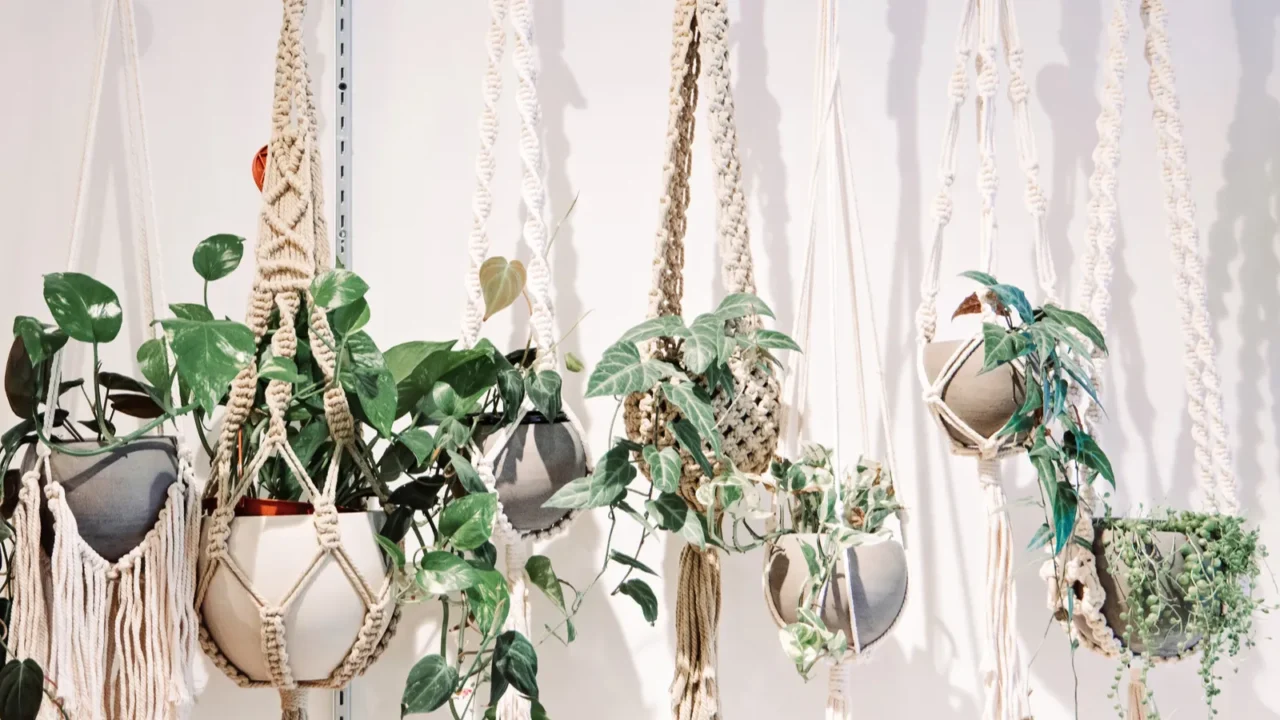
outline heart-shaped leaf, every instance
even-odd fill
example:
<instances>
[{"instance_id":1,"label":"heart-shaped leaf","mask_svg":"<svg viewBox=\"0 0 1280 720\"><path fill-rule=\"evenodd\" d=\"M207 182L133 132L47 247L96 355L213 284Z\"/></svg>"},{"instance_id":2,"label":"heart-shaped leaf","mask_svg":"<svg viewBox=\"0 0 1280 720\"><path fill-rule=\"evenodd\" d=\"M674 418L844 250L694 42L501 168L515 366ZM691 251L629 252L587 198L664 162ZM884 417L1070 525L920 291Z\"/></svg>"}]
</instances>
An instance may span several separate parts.
<instances>
[{"instance_id":1,"label":"heart-shaped leaf","mask_svg":"<svg viewBox=\"0 0 1280 720\"><path fill-rule=\"evenodd\" d=\"M525 378L525 390L534 406L549 422L554 422L559 417L561 410L561 394L562 380L559 374L552 370L544 370L536 373L532 373Z\"/></svg>"},{"instance_id":2,"label":"heart-shaped leaf","mask_svg":"<svg viewBox=\"0 0 1280 720\"><path fill-rule=\"evenodd\" d=\"M740 318L750 315L755 315L773 318L774 314L770 307L754 294L746 293L736 293L726 296L715 311L715 315L726 321Z\"/></svg>"},{"instance_id":3,"label":"heart-shaped leaf","mask_svg":"<svg viewBox=\"0 0 1280 720\"><path fill-rule=\"evenodd\" d=\"M1051 304L1042 307L1046 316L1080 332L1097 348L1103 353L1107 352L1106 343L1102 333L1088 317L1078 312L1067 310Z\"/></svg>"},{"instance_id":4,"label":"heart-shaped leaf","mask_svg":"<svg viewBox=\"0 0 1280 720\"><path fill-rule=\"evenodd\" d=\"M228 389L232 380L252 361L256 347L256 340L251 330L243 324L230 321L214 321L202 322L172 319L162 321L162 326L172 334L172 348L176 361L178 372L193 398L207 413L211 413Z\"/></svg>"},{"instance_id":5,"label":"heart-shaped leaf","mask_svg":"<svg viewBox=\"0 0 1280 720\"><path fill-rule=\"evenodd\" d=\"M1096 471L1115 487L1115 475L1110 461L1093 437L1082 431L1067 431L1064 435L1063 448L1068 457Z\"/></svg>"},{"instance_id":6,"label":"heart-shaped leaf","mask_svg":"<svg viewBox=\"0 0 1280 720\"><path fill-rule=\"evenodd\" d=\"M1021 333L1015 330L1009 330L993 323L984 323L984 357L983 372L987 372L1022 356L1034 348Z\"/></svg>"},{"instance_id":7,"label":"heart-shaped leaf","mask_svg":"<svg viewBox=\"0 0 1280 720\"><path fill-rule=\"evenodd\" d=\"M644 619L651 625L655 625L658 615L658 602L656 596L650 586L644 580L633 578L621 584L618 588L619 592L635 601L641 608Z\"/></svg>"},{"instance_id":8,"label":"heart-shaped leaf","mask_svg":"<svg viewBox=\"0 0 1280 720\"><path fill-rule=\"evenodd\" d=\"M500 370L497 377L497 384L503 407L503 423L514 422L525 397L525 380L520 371L513 368Z\"/></svg>"},{"instance_id":9,"label":"heart-shaped leaf","mask_svg":"<svg viewBox=\"0 0 1280 720\"><path fill-rule=\"evenodd\" d=\"M724 319L714 314L704 314L697 317L690 327L690 335L685 340L682 350L683 365L688 372L702 375L710 364L720 357L725 338Z\"/></svg>"},{"instance_id":10,"label":"heart-shaped leaf","mask_svg":"<svg viewBox=\"0 0 1280 720\"><path fill-rule=\"evenodd\" d=\"M466 590L479 582L481 577L480 573L463 559L449 552L437 551L428 553L422 557L416 577L417 584L427 593L433 595L443 595L448 593Z\"/></svg>"},{"instance_id":11,"label":"heart-shaped leaf","mask_svg":"<svg viewBox=\"0 0 1280 720\"><path fill-rule=\"evenodd\" d=\"M412 372L432 353L451 350L457 341L432 342L426 341L411 341L391 347L383 353L386 364L391 371L394 379L399 383L409 377Z\"/></svg>"},{"instance_id":12,"label":"heart-shaped leaf","mask_svg":"<svg viewBox=\"0 0 1280 720\"><path fill-rule=\"evenodd\" d=\"M699 432L687 418L682 418L668 424L669 428L680 446L691 455L708 478L714 477L715 473L711 464L702 449L702 439Z\"/></svg>"},{"instance_id":13,"label":"heart-shaped leaf","mask_svg":"<svg viewBox=\"0 0 1280 720\"><path fill-rule=\"evenodd\" d=\"M497 493L488 492L468 495L453 501L442 511L439 523L440 538L448 540L453 547L462 550L471 550L488 541L492 534L492 528L497 512Z\"/></svg>"},{"instance_id":14,"label":"heart-shaped leaf","mask_svg":"<svg viewBox=\"0 0 1280 720\"><path fill-rule=\"evenodd\" d=\"M660 451L653 445L648 445L643 450L643 457L649 468L649 474L654 487L661 492L673 493L677 491L682 475L683 462L679 454L674 448L668 447Z\"/></svg>"},{"instance_id":15,"label":"heart-shaped leaf","mask_svg":"<svg viewBox=\"0 0 1280 720\"><path fill-rule=\"evenodd\" d=\"M347 306L363 298L369 288L366 282L353 272L340 268L334 268L314 277L310 287L312 299L316 305L330 310Z\"/></svg>"},{"instance_id":16,"label":"heart-shaped leaf","mask_svg":"<svg viewBox=\"0 0 1280 720\"><path fill-rule=\"evenodd\" d=\"M239 265L243 256L245 239L231 234L217 234L202 240L197 246L193 254L192 262L195 270L205 281L212 282L230 275Z\"/></svg>"},{"instance_id":17,"label":"heart-shaped leaf","mask_svg":"<svg viewBox=\"0 0 1280 720\"><path fill-rule=\"evenodd\" d=\"M620 342L612 346L606 351L589 378L586 397L612 396L623 395L650 389L660 381L677 374L679 370L665 362L654 360L641 360L638 349L632 343Z\"/></svg>"},{"instance_id":18,"label":"heart-shaped leaf","mask_svg":"<svg viewBox=\"0 0 1280 720\"><path fill-rule=\"evenodd\" d=\"M501 677L513 688L526 697L532 699L538 699L537 671L538 665L536 653L531 643L520 633L513 630L504 633L498 637L494 649L492 672L495 677Z\"/></svg>"},{"instance_id":19,"label":"heart-shaped leaf","mask_svg":"<svg viewBox=\"0 0 1280 720\"><path fill-rule=\"evenodd\" d=\"M44 276L44 295L46 303L58 326L66 335L81 342L96 343L109 343L118 335L122 322L122 312L118 297L109 287L89 276L79 273L53 273Z\"/></svg>"},{"instance_id":20,"label":"heart-shaped leaf","mask_svg":"<svg viewBox=\"0 0 1280 720\"><path fill-rule=\"evenodd\" d=\"M541 590L554 605L564 613L568 612L561 584L552 566L550 559L541 555L534 555L526 562L525 571L533 585Z\"/></svg>"},{"instance_id":21,"label":"heart-shaped leaf","mask_svg":"<svg viewBox=\"0 0 1280 720\"><path fill-rule=\"evenodd\" d=\"M162 397L167 396L172 380L167 351L164 340L157 338L146 340L139 348L136 357L143 376L151 385L159 391Z\"/></svg>"},{"instance_id":22,"label":"heart-shaped leaf","mask_svg":"<svg viewBox=\"0 0 1280 720\"><path fill-rule=\"evenodd\" d=\"M398 435L399 442L405 445L412 453L417 463L421 464L431 455L435 448L434 441L430 433L421 428L413 427L405 430Z\"/></svg>"},{"instance_id":23,"label":"heart-shaped leaf","mask_svg":"<svg viewBox=\"0 0 1280 720\"><path fill-rule=\"evenodd\" d=\"M365 297L335 310L331 313L330 324L331 328L336 337L340 338L348 336L364 328L370 320L371 316L369 305Z\"/></svg>"},{"instance_id":24,"label":"heart-shaped leaf","mask_svg":"<svg viewBox=\"0 0 1280 720\"><path fill-rule=\"evenodd\" d=\"M466 592L471 611L480 632L487 636L505 623L510 609L510 594L506 580L502 574L494 570L481 570L479 583L470 588Z\"/></svg>"},{"instance_id":25,"label":"heart-shaped leaf","mask_svg":"<svg viewBox=\"0 0 1280 720\"><path fill-rule=\"evenodd\" d=\"M457 671L441 655L429 655L418 661L410 671L402 697L402 715L433 712L446 704L455 691L459 679Z\"/></svg>"},{"instance_id":26,"label":"heart-shaped leaf","mask_svg":"<svg viewBox=\"0 0 1280 720\"><path fill-rule=\"evenodd\" d=\"M178 303L176 304L170 304L169 308L176 318L185 320L200 321L210 321L216 319L211 311L203 305L188 303Z\"/></svg>"},{"instance_id":27,"label":"heart-shaped leaf","mask_svg":"<svg viewBox=\"0 0 1280 720\"><path fill-rule=\"evenodd\" d=\"M307 382L308 378L298 372L296 364L292 358L277 356L272 356L260 365L258 372L259 378L267 380L278 380L286 383L297 384Z\"/></svg>"},{"instance_id":28,"label":"heart-shaped leaf","mask_svg":"<svg viewBox=\"0 0 1280 720\"><path fill-rule=\"evenodd\" d=\"M25 347L32 366L38 366L67 344L68 337L62 330L54 326L45 324L30 316L19 316L14 319L13 329L15 336L22 338Z\"/></svg>"},{"instance_id":29,"label":"heart-shaped leaf","mask_svg":"<svg viewBox=\"0 0 1280 720\"><path fill-rule=\"evenodd\" d=\"M384 437L390 437L396 416L398 395L396 383L373 339L362 330L347 337L346 348L349 353L352 368L358 378L367 378L370 382L356 382L356 392L368 422Z\"/></svg>"},{"instance_id":30,"label":"heart-shaped leaf","mask_svg":"<svg viewBox=\"0 0 1280 720\"><path fill-rule=\"evenodd\" d=\"M493 257L486 260L479 269L479 278L485 304L484 321L512 304L523 292L526 282L526 272L524 266L519 260L509 261L503 257Z\"/></svg>"},{"instance_id":31,"label":"heart-shaped leaf","mask_svg":"<svg viewBox=\"0 0 1280 720\"><path fill-rule=\"evenodd\" d=\"M677 534L691 544L704 548L706 541L705 535L699 515L678 495L671 493L662 493L657 499L646 502L646 508L656 520L660 528Z\"/></svg>"},{"instance_id":32,"label":"heart-shaped leaf","mask_svg":"<svg viewBox=\"0 0 1280 720\"><path fill-rule=\"evenodd\" d=\"M619 343L633 344L660 337L684 338L689 336L689 330L685 327L683 319L677 315L669 315L651 318L630 329L619 339Z\"/></svg>"},{"instance_id":33,"label":"heart-shaped leaf","mask_svg":"<svg viewBox=\"0 0 1280 720\"><path fill-rule=\"evenodd\" d=\"M682 416L690 422L703 440L708 442L716 454L721 453L722 441L712 406L699 386L691 382L682 384L662 383L662 394L680 409Z\"/></svg>"},{"instance_id":34,"label":"heart-shaped leaf","mask_svg":"<svg viewBox=\"0 0 1280 720\"><path fill-rule=\"evenodd\" d=\"M38 663L31 659L19 660L13 659L8 661L0 671L0 716L6 720L35 720L40 710L43 700L44 673Z\"/></svg>"}]
</instances>

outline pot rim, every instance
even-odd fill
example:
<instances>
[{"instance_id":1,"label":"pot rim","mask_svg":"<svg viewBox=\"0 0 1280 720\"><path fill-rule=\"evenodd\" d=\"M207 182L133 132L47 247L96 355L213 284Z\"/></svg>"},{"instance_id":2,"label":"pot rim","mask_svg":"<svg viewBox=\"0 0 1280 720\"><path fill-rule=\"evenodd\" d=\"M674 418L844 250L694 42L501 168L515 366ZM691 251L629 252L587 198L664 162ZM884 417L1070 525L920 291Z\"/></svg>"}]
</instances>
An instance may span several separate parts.
<instances>
[{"instance_id":1,"label":"pot rim","mask_svg":"<svg viewBox=\"0 0 1280 720\"><path fill-rule=\"evenodd\" d=\"M238 501L234 511L235 517L272 517L313 515L316 510L312 502L250 497L246 495ZM211 512L218 507L217 499L209 498L202 501L202 507L207 512ZM340 514L348 514L372 512L366 509L347 508L339 506L337 509Z\"/></svg>"},{"instance_id":2,"label":"pot rim","mask_svg":"<svg viewBox=\"0 0 1280 720\"><path fill-rule=\"evenodd\" d=\"M561 411L554 419L549 421L542 413L536 410L531 410L524 415L519 424L524 425L561 424L569 422L569 418L565 412ZM478 425L485 426L494 426L500 424L504 416L499 413L475 413L467 417L476 419Z\"/></svg>"},{"instance_id":3,"label":"pot rim","mask_svg":"<svg viewBox=\"0 0 1280 720\"><path fill-rule=\"evenodd\" d=\"M156 441L167 441L176 449L178 445L178 438L174 435L145 435L128 441L115 450L122 450L133 446ZM58 447L76 447L91 446L102 447L110 443L93 440L76 440L60 441L56 439L47 445L52 452L58 452Z\"/></svg>"}]
</instances>

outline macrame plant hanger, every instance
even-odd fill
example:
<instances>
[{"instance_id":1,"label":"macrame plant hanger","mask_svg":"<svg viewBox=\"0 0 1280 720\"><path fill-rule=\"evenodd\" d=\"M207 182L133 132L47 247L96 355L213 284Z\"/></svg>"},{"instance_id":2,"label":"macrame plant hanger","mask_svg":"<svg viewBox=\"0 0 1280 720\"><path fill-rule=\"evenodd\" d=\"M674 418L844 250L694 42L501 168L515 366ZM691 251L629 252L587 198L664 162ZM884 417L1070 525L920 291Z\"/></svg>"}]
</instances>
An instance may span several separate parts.
<instances>
[{"instance_id":1,"label":"macrame plant hanger","mask_svg":"<svg viewBox=\"0 0 1280 720\"><path fill-rule=\"evenodd\" d=\"M1054 302L1056 278L1045 230L1046 202L1038 181L1039 166L1029 114L1029 89L1022 71L1023 51L1010 0L966 0L959 36L956 65L949 85L950 105L939 171L942 186L933 206L934 233L922 288L922 301L917 313L918 370L927 406L949 439L953 454L975 456L988 510L987 565L987 628L989 647L984 654L985 720L1023 720L1031 716L1017 641L1013 573L1014 542L997 460L1024 450L1013 433L997 439L984 437L963 421L944 401L944 392L966 360L983 346L981 332L959 347L934 379L925 369L925 349L935 339L943 237L952 213L951 187L956 175L956 153L961 111L967 93L969 60L974 59L977 77L977 107L980 166L977 180L981 201L979 270L991 273L997 236L996 195L998 185L995 150L995 99L1000 83L996 62L998 46L1002 44L1010 76L1008 93L1013 109L1015 136L1021 168L1026 178L1026 201L1035 229L1035 254L1039 285L1046 302ZM956 440L947 429L963 434L964 441Z\"/></svg>"},{"instance_id":2,"label":"macrame plant hanger","mask_svg":"<svg viewBox=\"0 0 1280 720\"><path fill-rule=\"evenodd\" d=\"M532 0L489 0L490 24L486 38L487 58L483 106L479 124L480 146L476 164L477 181L472 200L473 222L468 249L469 264L465 278L466 302L462 327L462 346L473 347L480 341L485 306L479 271L487 257L490 241L487 227L492 207L492 181L496 167L494 151L498 127L497 105L502 95L501 65L506 43L508 14L514 31L513 59L517 77L517 107L520 120L521 196L525 214L522 236L531 251L527 289L532 306L531 323L536 371L557 369L558 358L549 254L550 239L546 214L548 205L545 158L543 153L541 108L537 91L537 67ZM504 561L511 602L506 628L529 636L532 621L525 568L536 540L551 540L566 532L577 513L573 511L549 529L525 533L514 527L500 503L495 527L504 547ZM470 449L475 467L488 488L497 493L496 463L533 405L526 396L514 422L502 428L486 449L474 443ZM512 689L501 698L496 716L501 720L530 720L531 703ZM562 410L585 447L586 434L571 407L566 403ZM590 450L586 450L587 463L591 466Z\"/></svg>"},{"instance_id":3,"label":"macrame plant hanger","mask_svg":"<svg viewBox=\"0 0 1280 720\"><path fill-rule=\"evenodd\" d=\"M827 257L831 298L829 316L833 374L829 391L833 399L835 440L832 462L835 471L836 517L844 517L842 478L845 455L839 408L841 367L849 364L841 358L835 339L845 336L837 318L838 267L857 268L858 274L848 273L855 358L854 367L859 408L861 446L866 453L873 447L873 422L868 411L867 396L878 391L880 404L879 422L884 438L885 465L895 482L899 479L894 448L871 283L852 173L852 165L847 141L839 74L838 0L821 0L815 65L813 137L814 155L811 166L808 211L808 240L801 293L795 326L800 334L800 347L810 348L820 186L825 190ZM850 638L850 656L831 663L825 720L852 720L854 707L850 691L852 664L869 662L874 648L889 635L863 646L857 636L857 615L851 612L855 638ZM801 437L807 427L809 372L808 354L795 354L784 395L788 400L784 417L784 445L792 457L801 453ZM866 354L862 342L869 339L874 389L865 376ZM902 540L906 514L899 514L898 538ZM859 286L864 294L865 312L859 308ZM853 597L845 597L843 607L853 609ZM843 582L837 590L849 594L850 585ZM843 235L843 249L837 241L837 234ZM819 176L826 169L825 183ZM770 521L776 526L777 516Z\"/></svg>"},{"instance_id":4,"label":"macrame plant hanger","mask_svg":"<svg viewBox=\"0 0 1280 720\"><path fill-rule=\"evenodd\" d=\"M1215 346L1209 325L1203 263L1188 170L1168 34L1167 11L1163 0L1141 0L1140 13L1144 24L1153 120L1169 236L1174 260L1177 302L1183 331L1188 413L1191 421L1199 501L1206 512L1237 516L1240 510L1224 418L1221 386L1217 370ZM1117 173L1125 98L1123 82L1127 66L1126 44L1129 34L1130 0L1116 0L1109 28L1110 43L1101 112L1097 122L1099 137L1093 156L1095 164L1090 181L1091 202L1081 310L1105 333L1111 302L1110 290L1117 233ZM1124 644L1108 624L1102 610L1106 595L1098 575L1094 552L1071 542L1058 557L1045 563L1040 572L1049 587L1049 606L1053 611L1068 613L1063 593L1081 589L1064 624L1073 640L1105 656L1118 659L1124 652ZM1132 665L1127 703L1128 720L1146 720L1149 695L1139 665ZM1092 491L1087 486L1074 534L1091 544L1094 538ZM1088 406L1083 420L1090 433L1101 421L1101 407L1086 396L1079 399ZM1100 391L1102 356L1094 357L1094 384ZM1149 658L1156 662L1177 661L1195 653L1191 647L1178 656ZM1063 571L1061 588L1057 571Z\"/></svg>"},{"instance_id":5,"label":"macrame plant hanger","mask_svg":"<svg viewBox=\"0 0 1280 720\"><path fill-rule=\"evenodd\" d=\"M62 485L54 480L50 447L38 443L35 463L23 476L13 522L16 532L12 582L11 642L15 657L39 661L54 686L58 702L70 717L103 720L126 717L171 720L186 717L193 700L192 666L196 656L196 620L192 605L198 531L198 490L191 452L179 441L176 481L170 486L156 522L137 546L113 563L103 558L81 538ZM135 250L142 298L140 321L153 339L156 301L164 305L161 266L143 108L137 37L132 0L108 0L103 11L71 231L68 268L73 270L80 262L86 200L101 104L110 31L118 4L126 83L131 213L138 223L139 239ZM53 359L45 411L44 436L52 435L64 354L60 350ZM53 517L54 539L50 557L42 551L40 510L43 497ZM43 703L39 718L62 718L52 702Z\"/></svg>"},{"instance_id":6,"label":"macrame plant hanger","mask_svg":"<svg viewBox=\"0 0 1280 720\"><path fill-rule=\"evenodd\" d=\"M310 347L327 383L324 395L325 418L336 447L325 481L318 487L296 456L288 440L285 417L293 385L273 378L265 390L270 417L261 446L238 476L234 471L240 436L254 403L259 378L256 358L233 381L211 471L211 495L216 504L206 524L207 536L195 605L201 607L215 572L224 567L244 588L260 611L262 646L271 680L263 682L252 680L224 656L201 618L200 643L215 664L242 687L274 687L281 693L282 720L306 720L305 688L342 688L379 658L395 630L401 611L394 598L391 573L376 587L356 568L344 544L335 499L342 455L347 453L372 483L372 472L353 450L358 430L342 387L335 381L335 341L324 309L316 305L309 290L314 275L330 267L327 227L323 215L323 178L316 135L316 114L301 29L307 0L283 0L284 14L277 55L272 124L255 261L255 276L246 322L260 342L267 334L273 309L279 311L279 326L271 335L271 351L275 357L294 358L298 342L294 321L304 301L309 315ZM235 508L267 461L277 456L287 464L315 507L313 521L317 543L311 565L282 599L266 598L227 550ZM301 682L292 676L286 639L286 621L289 610L311 578L329 561L337 563L366 608L355 642L327 679Z\"/></svg>"},{"instance_id":7,"label":"macrame plant hanger","mask_svg":"<svg viewBox=\"0 0 1280 720\"><path fill-rule=\"evenodd\" d=\"M726 293L755 293L755 287L730 75L727 0L675 0L670 64L669 111L660 206L661 218L655 241L649 318L682 314L684 243L699 75L705 75L717 204L716 224L722 280ZM676 667L670 695L674 720L717 720L721 717L717 679L718 628L721 603L720 557L717 550L686 545L681 554L676 607ZM724 453L743 473L767 472L780 436L780 388L776 378L755 362L729 361L737 398L718 392L711 399L724 441ZM672 447L677 444L667 424L679 415L650 391L628 395L623 404L627 435L634 441ZM693 458L680 448L683 465L679 494L692 507L705 512L695 496L704 474ZM677 361L677 347L671 340L656 340L644 350L648 356ZM759 317L749 316L735 323L732 332L749 332L759 326Z\"/></svg>"}]
</instances>

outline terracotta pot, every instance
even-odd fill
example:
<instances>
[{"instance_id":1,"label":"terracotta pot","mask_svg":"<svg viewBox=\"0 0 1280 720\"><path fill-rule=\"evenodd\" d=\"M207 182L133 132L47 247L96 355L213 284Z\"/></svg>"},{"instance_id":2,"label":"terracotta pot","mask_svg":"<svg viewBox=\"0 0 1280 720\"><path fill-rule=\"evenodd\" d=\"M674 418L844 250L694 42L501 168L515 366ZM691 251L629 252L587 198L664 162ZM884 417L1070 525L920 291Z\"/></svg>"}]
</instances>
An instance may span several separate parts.
<instances>
[{"instance_id":1,"label":"terracotta pot","mask_svg":"<svg viewBox=\"0 0 1280 720\"><path fill-rule=\"evenodd\" d=\"M177 482L178 470L177 445L173 438L150 437L137 440L103 454L84 457L54 452L50 454L51 479L62 484L68 506L76 518L79 534L88 546L109 562L115 562L137 546L155 525L166 501L169 487ZM52 552L54 533L52 514L42 499L42 544L47 554ZM100 446L96 441L61 443L60 447L77 450L87 450ZM35 466L37 455L33 446L25 455L22 466L23 474ZM50 478L42 478L42 487Z\"/></svg>"},{"instance_id":2,"label":"terracotta pot","mask_svg":"<svg viewBox=\"0 0 1280 720\"><path fill-rule=\"evenodd\" d=\"M574 480L585 476L588 470L584 445L577 432L563 415L550 423L541 413L529 413L519 425L505 447L498 452L494 465L497 492L507 518L514 528L521 532L537 532L550 529L565 518L570 511L558 508L546 508L542 505L558 490ZM479 425L484 448L487 453L496 441L497 417L481 416Z\"/></svg>"},{"instance_id":3,"label":"terracotta pot","mask_svg":"<svg viewBox=\"0 0 1280 720\"><path fill-rule=\"evenodd\" d=\"M292 516L314 514L314 505L308 502L250 497L241 497L236 506L234 512L237 517ZM217 500L209 498L203 501L202 505L206 513L210 513L217 508ZM339 512L363 512L363 510L355 510L343 508L339 508Z\"/></svg>"},{"instance_id":4,"label":"terracotta pot","mask_svg":"<svg viewBox=\"0 0 1280 720\"><path fill-rule=\"evenodd\" d=\"M850 548L837 566L822 604L821 617L829 630L844 630L846 638L854 638L853 626L856 619L857 632L855 649L866 648L885 636L899 617L907 597L908 575L905 551L900 543L891 540ZM801 547L803 542L816 546L820 534L793 534L780 537L768 548L764 575L766 602L779 628L795 622L803 593L811 579Z\"/></svg>"},{"instance_id":5,"label":"terracotta pot","mask_svg":"<svg viewBox=\"0 0 1280 720\"><path fill-rule=\"evenodd\" d=\"M1127 598L1130 587L1128 581L1128 570L1125 566L1115 567L1108 562L1106 549L1114 536L1115 531L1098 527L1093 545L1099 579L1106 594L1102 611L1107 623L1118 638L1135 653L1144 654L1148 652L1147 644L1138 639L1130 645L1127 635L1127 623L1120 619L1120 615L1129 611ZM1192 649L1198 641L1198 637L1189 637L1168 621L1158 626L1152 639L1155 646L1154 652L1157 657L1177 657ZM1182 572L1185 563L1178 549L1189 540L1183 533L1153 531L1153 547L1164 557L1173 557L1173 571L1175 575ZM1185 615L1191 611L1192 605L1177 588L1175 592L1178 602L1179 614ZM1083 619L1078 617L1074 621L1082 632L1090 632Z\"/></svg>"},{"instance_id":6,"label":"terracotta pot","mask_svg":"<svg viewBox=\"0 0 1280 720\"><path fill-rule=\"evenodd\" d=\"M286 646L293 677L300 682L324 680L332 673L355 642L366 610L358 593L333 557L325 557L298 590L284 614ZM254 589L269 603L281 604L310 566L320 548L311 515L280 515L234 518L228 540L228 554L244 572ZM260 609L248 592L224 564L214 572L201 608L202 618L215 643L232 663L253 681L271 681L262 647ZM340 513L338 520L344 548L355 566L376 593L389 573L375 537L386 518L382 512ZM388 623L391 617L392 593L387 593L384 606ZM202 529L202 546L207 544L208 519ZM200 560L201 573L209 560L202 553Z\"/></svg>"},{"instance_id":7,"label":"terracotta pot","mask_svg":"<svg viewBox=\"0 0 1280 720\"><path fill-rule=\"evenodd\" d=\"M962 347L972 343L971 351L942 391L942 399L955 414L981 436L989 438L999 431L1020 408L1024 395L1022 376L1009 363L983 374L982 369L985 357L981 339L932 342L923 349L926 374L932 383L936 381L951 358ZM950 436L956 441L970 447L974 443L947 418L943 416L942 421Z\"/></svg>"},{"instance_id":8,"label":"terracotta pot","mask_svg":"<svg viewBox=\"0 0 1280 720\"><path fill-rule=\"evenodd\" d=\"M263 189L265 173L268 157L268 146L264 145L255 155L253 159L251 169L254 182L259 191Z\"/></svg>"}]
</instances>

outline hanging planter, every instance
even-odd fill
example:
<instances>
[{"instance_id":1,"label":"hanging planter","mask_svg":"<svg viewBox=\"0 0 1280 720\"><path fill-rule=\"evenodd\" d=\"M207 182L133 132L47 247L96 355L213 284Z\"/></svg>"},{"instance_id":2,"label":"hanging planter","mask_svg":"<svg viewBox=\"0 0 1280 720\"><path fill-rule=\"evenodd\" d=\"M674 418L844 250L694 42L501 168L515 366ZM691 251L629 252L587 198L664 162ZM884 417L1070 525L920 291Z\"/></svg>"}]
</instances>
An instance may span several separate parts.
<instances>
[{"instance_id":1,"label":"hanging planter","mask_svg":"<svg viewBox=\"0 0 1280 720\"><path fill-rule=\"evenodd\" d=\"M1022 374L1014 364L1006 364L984 371L985 357L983 337L979 336L967 340L937 341L927 344L924 349L924 368L929 382L939 388L939 398L942 406L936 416L952 443L967 450L977 451L974 435L983 441L994 438L1018 410L1024 399ZM1009 443L1014 446L1021 438L1013 437Z\"/></svg>"},{"instance_id":2,"label":"hanging planter","mask_svg":"<svg viewBox=\"0 0 1280 720\"><path fill-rule=\"evenodd\" d=\"M484 453L496 450L493 461L494 484L503 512L514 529L523 534L541 533L554 529L572 515L571 510L543 506L555 493L570 482L590 474L584 444L574 424L563 413L550 422L541 412L533 411L525 414L507 438L500 436L503 417L492 414L478 417L478 433Z\"/></svg>"}]
</instances>

